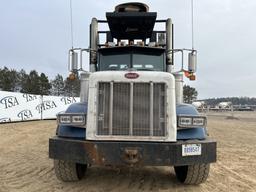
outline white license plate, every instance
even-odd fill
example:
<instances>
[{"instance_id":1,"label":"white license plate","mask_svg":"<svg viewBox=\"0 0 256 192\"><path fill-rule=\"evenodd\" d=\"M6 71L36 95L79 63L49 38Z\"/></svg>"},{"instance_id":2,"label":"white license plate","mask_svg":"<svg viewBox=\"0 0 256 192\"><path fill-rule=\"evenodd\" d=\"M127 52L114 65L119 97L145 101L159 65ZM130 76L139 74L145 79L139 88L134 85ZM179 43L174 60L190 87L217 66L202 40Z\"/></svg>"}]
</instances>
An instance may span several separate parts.
<instances>
[{"instance_id":1,"label":"white license plate","mask_svg":"<svg viewBox=\"0 0 256 192\"><path fill-rule=\"evenodd\" d=\"M182 156L190 156L201 155L201 144L183 144L182 147Z\"/></svg>"}]
</instances>

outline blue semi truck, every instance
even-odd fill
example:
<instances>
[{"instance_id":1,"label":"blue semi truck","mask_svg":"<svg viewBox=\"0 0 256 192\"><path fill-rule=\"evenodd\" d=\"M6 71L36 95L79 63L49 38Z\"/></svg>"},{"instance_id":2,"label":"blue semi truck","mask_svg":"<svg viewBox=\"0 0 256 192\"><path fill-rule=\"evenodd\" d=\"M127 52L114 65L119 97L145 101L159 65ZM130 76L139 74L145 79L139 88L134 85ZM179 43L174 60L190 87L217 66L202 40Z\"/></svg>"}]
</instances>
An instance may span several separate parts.
<instances>
[{"instance_id":1,"label":"blue semi truck","mask_svg":"<svg viewBox=\"0 0 256 192\"><path fill-rule=\"evenodd\" d=\"M72 48L69 52L70 78L79 78L81 83L81 92L80 96L81 102L73 104L63 113L58 114L57 120L58 124L55 136L49 139L49 157L54 160L54 167L57 178L63 181L76 181L82 179L88 166L127 166L131 167L152 166L173 166L178 180L186 184L199 184L207 180L210 164L216 161L216 142L207 136L207 120L205 116L200 115L192 105L183 103L183 72L191 80L195 80L197 50L191 49L174 49L173 23L171 19L157 20L157 12L149 12L149 7L141 3L126 3L116 6L114 12L106 12L106 20L99 20L93 17L90 27L90 45L88 49ZM89 52L90 71L84 71L82 67L84 52ZM174 71L174 57L175 53L181 53L181 70ZM108 26L109 30L99 30L99 24ZM187 69L185 69L184 58L186 53L188 53ZM153 27L158 23L165 29L157 30ZM102 44L102 35L105 39Z\"/></svg>"}]
</instances>

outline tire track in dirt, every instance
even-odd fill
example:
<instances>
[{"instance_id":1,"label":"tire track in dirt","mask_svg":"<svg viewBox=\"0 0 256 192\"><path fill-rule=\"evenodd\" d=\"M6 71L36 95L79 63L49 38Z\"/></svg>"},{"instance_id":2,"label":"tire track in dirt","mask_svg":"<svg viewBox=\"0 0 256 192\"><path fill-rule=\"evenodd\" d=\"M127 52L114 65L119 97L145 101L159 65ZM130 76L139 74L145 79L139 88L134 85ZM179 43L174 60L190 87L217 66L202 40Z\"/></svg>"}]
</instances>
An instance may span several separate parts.
<instances>
[{"instance_id":1,"label":"tire track in dirt","mask_svg":"<svg viewBox=\"0 0 256 192\"><path fill-rule=\"evenodd\" d=\"M218 163L219 167L220 167L225 170L225 172L229 174L230 176L231 177L232 177L242 183L249 186L250 187L252 188L250 189L255 189L256 187L256 179L254 179L250 177L249 176L242 173L239 173L239 174L228 167L221 163Z\"/></svg>"},{"instance_id":2,"label":"tire track in dirt","mask_svg":"<svg viewBox=\"0 0 256 192\"><path fill-rule=\"evenodd\" d=\"M37 158L29 158L29 160L27 160L26 156L20 154L18 155L11 157L15 159L17 159L7 166L5 166L6 168L7 169L3 168L2 173L7 173L8 177L1 178L1 180L8 184L8 186L12 189L21 190L30 186L30 185L33 186L33 180L42 180L44 179L46 174L51 174L49 175L54 176L52 167L47 165L41 166L40 167L36 166L34 162L38 162L40 160Z\"/></svg>"},{"instance_id":3,"label":"tire track in dirt","mask_svg":"<svg viewBox=\"0 0 256 192\"><path fill-rule=\"evenodd\" d=\"M7 129L6 129L0 133L6 133L6 136L4 140L0 141L1 147L2 145L1 151L3 155L0 159L1 171L0 179L1 191L36 191L36 189L41 189L45 191L51 191L51 186L47 187L48 186L41 185L41 187L37 185L38 181L42 182L49 183L49 178L54 177L53 168L46 160L46 162L42 161L47 159L47 142L44 142L43 146L39 144L42 141L38 138L45 134L40 130L40 127L43 131L43 125L35 126L36 124L31 122L25 123L16 124L14 128L12 124L6 124ZM23 127L17 125L23 125L21 124L27 125ZM9 129L11 134L7 134ZM37 122L38 125L42 122ZM41 158L43 154L45 157ZM24 128L26 127L30 129Z\"/></svg>"}]
</instances>

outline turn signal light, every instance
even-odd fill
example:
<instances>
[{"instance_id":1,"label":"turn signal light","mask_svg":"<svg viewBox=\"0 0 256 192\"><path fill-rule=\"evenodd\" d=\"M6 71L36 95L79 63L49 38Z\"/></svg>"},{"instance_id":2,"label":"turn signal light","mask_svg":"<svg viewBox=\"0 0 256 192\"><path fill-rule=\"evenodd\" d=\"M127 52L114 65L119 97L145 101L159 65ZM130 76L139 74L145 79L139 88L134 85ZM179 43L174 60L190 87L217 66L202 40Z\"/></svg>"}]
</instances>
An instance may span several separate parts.
<instances>
[{"instance_id":1,"label":"turn signal light","mask_svg":"<svg viewBox=\"0 0 256 192\"><path fill-rule=\"evenodd\" d=\"M178 120L177 124L178 128L191 128L206 127L207 121L206 117L204 116L192 116L184 115L180 115L178 116L177 117L177 122Z\"/></svg>"},{"instance_id":2,"label":"turn signal light","mask_svg":"<svg viewBox=\"0 0 256 192\"><path fill-rule=\"evenodd\" d=\"M68 79L72 81L76 79L76 77L75 73L70 73Z\"/></svg>"},{"instance_id":3,"label":"turn signal light","mask_svg":"<svg viewBox=\"0 0 256 192\"><path fill-rule=\"evenodd\" d=\"M58 114L57 117L58 124L63 125L81 125L79 126L85 125L86 121L86 114L74 113L61 113L63 114Z\"/></svg>"},{"instance_id":4,"label":"turn signal light","mask_svg":"<svg viewBox=\"0 0 256 192\"><path fill-rule=\"evenodd\" d=\"M191 75L190 75L189 79L192 81L196 80L196 76L193 74Z\"/></svg>"}]
</instances>

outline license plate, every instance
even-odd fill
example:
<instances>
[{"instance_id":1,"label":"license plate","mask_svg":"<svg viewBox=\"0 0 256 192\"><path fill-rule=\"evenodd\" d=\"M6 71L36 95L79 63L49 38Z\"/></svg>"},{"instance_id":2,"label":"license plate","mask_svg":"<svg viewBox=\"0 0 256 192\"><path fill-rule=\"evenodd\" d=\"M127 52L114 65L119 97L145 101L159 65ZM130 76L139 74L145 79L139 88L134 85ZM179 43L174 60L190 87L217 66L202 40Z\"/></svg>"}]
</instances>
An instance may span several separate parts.
<instances>
[{"instance_id":1,"label":"license plate","mask_svg":"<svg viewBox=\"0 0 256 192\"><path fill-rule=\"evenodd\" d=\"M201 144L183 144L182 147L182 156L190 156L201 155Z\"/></svg>"}]
</instances>

